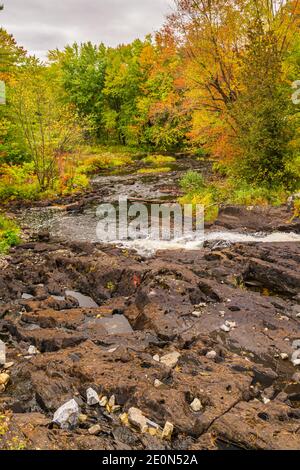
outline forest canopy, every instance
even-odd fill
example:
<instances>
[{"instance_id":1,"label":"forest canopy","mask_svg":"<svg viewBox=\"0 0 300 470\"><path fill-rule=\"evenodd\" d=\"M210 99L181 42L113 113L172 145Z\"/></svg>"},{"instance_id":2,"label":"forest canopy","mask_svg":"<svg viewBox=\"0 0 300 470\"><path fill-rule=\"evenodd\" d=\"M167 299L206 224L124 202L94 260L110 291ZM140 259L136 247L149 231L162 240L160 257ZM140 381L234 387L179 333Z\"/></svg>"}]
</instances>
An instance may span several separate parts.
<instances>
[{"instance_id":1,"label":"forest canopy","mask_svg":"<svg viewBox=\"0 0 300 470\"><path fill-rule=\"evenodd\" d=\"M7 105L0 108L0 198L34 197L41 192L54 191L59 192L84 186L87 182L82 166L82 153L85 145L116 145L148 152L189 152L215 161L215 168L241 184L269 187L277 187L294 190L299 188L300 170L299 135L299 105L292 101L293 83L300 78L300 5L298 0L175 0L176 10L166 20L164 27L153 36L114 48L99 44L85 43L68 45L62 50L49 51L47 62L43 63L34 57L30 57L7 31L0 29L0 79L6 83Z\"/></svg>"}]
</instances>

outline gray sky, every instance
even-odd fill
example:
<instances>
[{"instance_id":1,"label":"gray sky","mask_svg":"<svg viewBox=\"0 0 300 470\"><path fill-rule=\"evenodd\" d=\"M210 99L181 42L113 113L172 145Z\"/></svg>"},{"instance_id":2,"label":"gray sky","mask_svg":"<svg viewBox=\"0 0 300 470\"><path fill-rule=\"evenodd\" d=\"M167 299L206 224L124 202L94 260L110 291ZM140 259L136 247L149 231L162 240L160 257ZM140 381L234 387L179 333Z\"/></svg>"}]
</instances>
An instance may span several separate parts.
<instances>
[{"instance_id":1,"label":"gray sky","mask_svg":"<svg viewBox=\"0 0 300 470\"><path fill-rule=\"evenodd\" d=\"M0 13L1 25L10 33L14 35L18 43L26 48L29 52L34 53L43 59L48 49L63 48L67 43L90 41L97 43L103 42L107 45L115 46L120 43L127 43L138 37L142 38L147 34L157 30L162 26L165 15L171 11L172 0L1 0L0 4L4 2L4 11Z\"/></svg>"}]
</instances>

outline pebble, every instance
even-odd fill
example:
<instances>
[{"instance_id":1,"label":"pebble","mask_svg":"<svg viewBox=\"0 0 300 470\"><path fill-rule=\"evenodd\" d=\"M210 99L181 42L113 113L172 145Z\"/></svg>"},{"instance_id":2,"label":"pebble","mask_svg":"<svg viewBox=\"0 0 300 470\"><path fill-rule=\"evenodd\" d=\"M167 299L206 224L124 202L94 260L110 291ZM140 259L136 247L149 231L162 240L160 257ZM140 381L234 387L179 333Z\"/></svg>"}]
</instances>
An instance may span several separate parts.
<instances>
[{"instance_id":1,"label":"pebble","mask_svg":"<svg viewBox=\"0 0 300 470\"><path fill-rule=\"evenodd\" d=\"M292 348L296 350L299 349L300 349L300 340L298 339L299 340L294 340L292 344Z\"/></svg>"},{"instance_id":2,"label":"pebble","mask_svg":"<svg viewBox=\"0 0 300 470\"><path fill-rule=\"evenodd\" d=\"M289 355L285 353L281 353L280 356L282 360L287 360L289 357Z\"/></svg>"},{"instance_id":3,"label":"pebble","mask_svg":"<svg viewBox=\"0 0 300 470\"><path fill-rule=\"evenodd\" d=\"M115 413L121 410L121 406L119 405L115 405L111 407L111 412L114 413Z\"/></svg>"},{"instance_id":4,"label":"pebble","mask_svg":"<svg viewBox=\"0 0 300 470\"><path fill-rule=\"evenodd\" d=\"M263 403L266 404L270 403L271 400L270 399L266 397L262 397Z\"/></svg>"},{"instance_id":5,"label":"pebble","mask_svg":"<svg viewBox=\"0 0 300 470\"><path fill-rule=\"evenodd\" d=\"M160 358L158 354L157 354L153 356L153 360L157 362L160 362Z\"/></svg>"},{"instance_id":6,"label":"pebble","mask_svg":"<svg viewBox=\"0 0 300 470\"><path fill-rule=\"evenodd\" d=\"M4 386L5 387L9 381L10 377L7 373L1 373L0 376L0 385Z\"/></svg>"},{"instance_id":7,"label":"pebble","mask_svg":"<svg viewBox=\"0 0 300 470\"><path fill-rule=\"evenodd\" d=\"M195 412L199 412L202 408L202 406L201 401L197 398L196 397L190 405L190 408Z\"/></svg>"},{"instance_id":8,"label":"pebble","mask_svg":"<svg viewBox=\"0 0 300 470\"><path fill-rule=\"evenodd\" d=\"M129 409L128 414L128 419L129 423L138 428L142 433L146 433L148 429L147 420L145 416L143 414L138 408L133 407Z\"/></svg>"},{"instance_id":9,"label":"pebble","mask_svg":"<svg viewBox=\"0 0 300 470\"><path fill-rule=\"evenodd\" d=\"M101 398L99 403L101 407L105 407L108 403L108 398L105 396L101 397Z\"/></svg>"},{"instance_id":10,"label":"pebble","mask_svg":"<svg viewBox=\"0 0 300 470\"><path fill-rule=\"evenodd\" d=\"M214 360L215 358L216 360L217 355L216 351L210 351L206 354L206 358Z\"/></svg>"},{"instance_id":11,"label":"pebble","mask_svg":"<svg viewBox=\"0 0 300 470\"><path fill-rule=\"evenodd\" d=\"M292 354L291 361L294 366L299 366L300 364L300 350L297 350Z\"/></svg>"},{"instance_id":12,"label":"pebble","mask_svg":"<svg viewBox=\"0 0 300 470\"><path fill-rule=\"evenodd\" d=\"M0 365L4 365L6 362L6 346L4 342L0 340Z\"/></svg>"},{"instance_id":13,"label":"pebble","mask_svg":"<svg viewBox=\"0 0 300 470\"><path fill-rule=\"evenodd\" d=\"M174 368L176 365L180 357L180 354L177 352L172 352L161 357L160 362L170 368Z\"/></svg>"},{"instance_id":14,"label":"pebble","mask_svg":"<svg viewBox=\"0 0 300 470\"><path fill-rule=\"evenodd\" d=\"M162 438L167 440L171 440L172 435L174 430L174 425L170 422L167 421L165 424L164 428L162 432Z\"/></svg>"},{"instance_id":15,"label":"pebble","mask_svg":"<svg viewBox=\"0 0 300 470\"><path fill-rule=\"evenodd\" d=\"M91 427L90 427L88 431L90 435L97 435L101 432L101 428L99 424L95 425Z\"/></svg>"},{"instance_id":16,"label":"pebble","mask_svg":"<svg viewBox=\"0 0 300 470\"><path fill-rule=\"evenodd\" d=\"M116 404L116 402L115 395L112 395L109 400L108 402L108 406L111 408L115 406Z\"/></svg>"},{"instance_id":17,"label":"pebble","mask_svg":"<svg viewBox=\"0 0 300 470\"><path fill-rule=\"evenodd\" d=\"M88 416L84 414L80 414L78 418L78 420L80 423L84 423L88 420Z\"/></svg>"},{"instance_id":18,"label":"pebble","mask_svg":"<svg viewBox=\"0 0 300 470\"><path fill-rule=\"evenodd\" d=\"M200 311L195 311L191 314L194 316L198 318L200 318L202 314Z\"/></svg>"},{"instance_id":19,"label":"pebble","mask_svg":"<svg viewBox=\"0 0 300 470\"><path fill-rule=\"evenodd\" d=\"M236 322L227 320L226 322L225 320L225 325L229 327L231 329L232 329L236 328L237 324L236 326Z\"/></svg>"},{"instance_id":20,"label":"pebble","mask_svg":"<svg viewBox=\"0 0 300 470\"><path fill-rule=\"evenodd\" d=\"M87 399L87 403L89 406L93 406L94 405L99 404L100 400L99 401L99 397L97 393L94 389L90 388L88 388L86 392Z\"/></svg>"},{"instance_id":21,"label":"pebble","mask_svg":"<svg viewBox=\"0 0 300 470\"><path fill-rule=\"evenodd\" d=\"M154 387L157 388L158 388L164 385L160 380L156 379L155 379L154 383Z\"/></svg>"},{"instance_id":22,"label":"pebble","mask_svg":"<svg viewBox=\"0 0 300 470\"><path fill-rule=\"evenodd\" d=\"M32 346L29 346L28 350L28 354L31 355L37 355L39 352L35 346L31 345Z\"/></svg>"},{"instance_id":23,"label":"pebble","mask_svg":"<svg viewBox=\"0 0 300 470\"><path fill-rule=\"evenodd\" d=\"M55 413L53 419L53 423L58 424L61 428L66 430L74 428L77 425L80 413L79 407L76 401L72 399L60 407Z\"/></svg>"},{"instance_id":24,"label":"pebble","mask_svg":"<svg viewBox=\"0 0 300 470\"><path fill-rule=\"evenodd\" d=\"M222 325L220 329L225 332L227 333L231 331L231 328L224 324L225 325Z\"/></svg>"},{"instance_id":25,"label":"pebble","mask_svg":"<svg viewBox=\"0 0 300 470\"><path fill-rule=\"evenodd\" d=\"M8 370L9 369L14 366L14 362L9 362L4 364L4 369Z\"/></svg>"},{"instance_id":26,"label":"pebble","mask_svg":"<svg viewBox=\"0 0 300 470\"><path fill-rule=\"evenodd\" d=\"M292 380L297 383L300 383L300 373L298 372L293 375Z\"/></svg>"},{"instance_id":27,"label":"pebble","mask_svg":"<svg viewBox=\"0 0 300 470\"><path fill-rule=\"evenodd\" d=\"M296 318L300 318L300 313L298 313L297 315L296 313Z\"/></svg>"}]
</instances>

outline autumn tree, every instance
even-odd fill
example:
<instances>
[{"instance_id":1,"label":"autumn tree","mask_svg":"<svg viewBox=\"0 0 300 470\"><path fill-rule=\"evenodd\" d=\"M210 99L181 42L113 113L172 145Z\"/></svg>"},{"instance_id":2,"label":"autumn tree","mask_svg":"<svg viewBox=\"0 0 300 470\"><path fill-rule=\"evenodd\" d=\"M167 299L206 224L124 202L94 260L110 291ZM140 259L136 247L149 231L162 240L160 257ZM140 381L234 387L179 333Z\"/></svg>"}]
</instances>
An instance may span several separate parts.
<instances>
[{"instance_id":1,"label":"autumn tree","mask_svg":"<svg viewBox=\"0 0 300 470\"><path fill-rule=\"evenodd\" d=\"M59 81L51 68L42 67L36 59L28 59L28 63L20 70L16 84L13 89L10 103L12 115L26 145L27 150L31 157L41 190L45 190L53 187L61 167L64 163L65 156L69 153L76 157L77 147L83 138L84 126L82 119L79 121L76 111L68 104L64 102Z\"/></svg>"},{"instance_id":2,"label":"autumn tree","mask_svg":"<svg viewBox=\"0 0 300 470\"><path fill-rule=\"evenodd\" d=\"M176 0L177 12L170 17L168 26L177 33L178 43L185 53L187 68L187 78L190 86L189 97L194 103L192 139L209 148L213 155L225 160L234 160L239 162L239 175L249 181L267 181L283 177L285 161L288 157L288 140L292 137L286 130L288 107L283 104L284 99L282 87L287 87L289 83L284 83L284 60L293 38L297 31L297 14L298 2L270 0ZM269 172L274 163L274 173Z\"/></svg>"}]
</instances>

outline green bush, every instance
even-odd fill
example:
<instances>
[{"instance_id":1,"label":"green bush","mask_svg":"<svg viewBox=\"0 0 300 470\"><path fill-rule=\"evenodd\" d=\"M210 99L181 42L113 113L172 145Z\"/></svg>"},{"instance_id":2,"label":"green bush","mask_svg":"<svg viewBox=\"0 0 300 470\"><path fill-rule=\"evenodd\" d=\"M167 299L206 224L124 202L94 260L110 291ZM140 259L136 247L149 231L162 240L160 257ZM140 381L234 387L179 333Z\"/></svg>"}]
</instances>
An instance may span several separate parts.
<instances>
[{"instance_id":1,"label":"green bush","mask_svg":"<svg viewBox=\"0 0 300 470\"><path fill-rule=\"evenodd\" d=\"M8 218L3 215L0 215L0 253L6 253L11 246L16 246L20 241L19 233L20 235L20 230L16 224L12 220Z\"/></svg>"},{"instance_id":2,"label":"green bush","mask_svg":"<svg viewBox=\"0 0 300 470\"><path fill-rule=\"evenodd\" d=\"M204 189L205 187L205 182L203 177L200 173L193 171L188 171L183 177L180 182L180 185L183 190L187 193L196 193Z\"/></svg>"}]
</instances>

